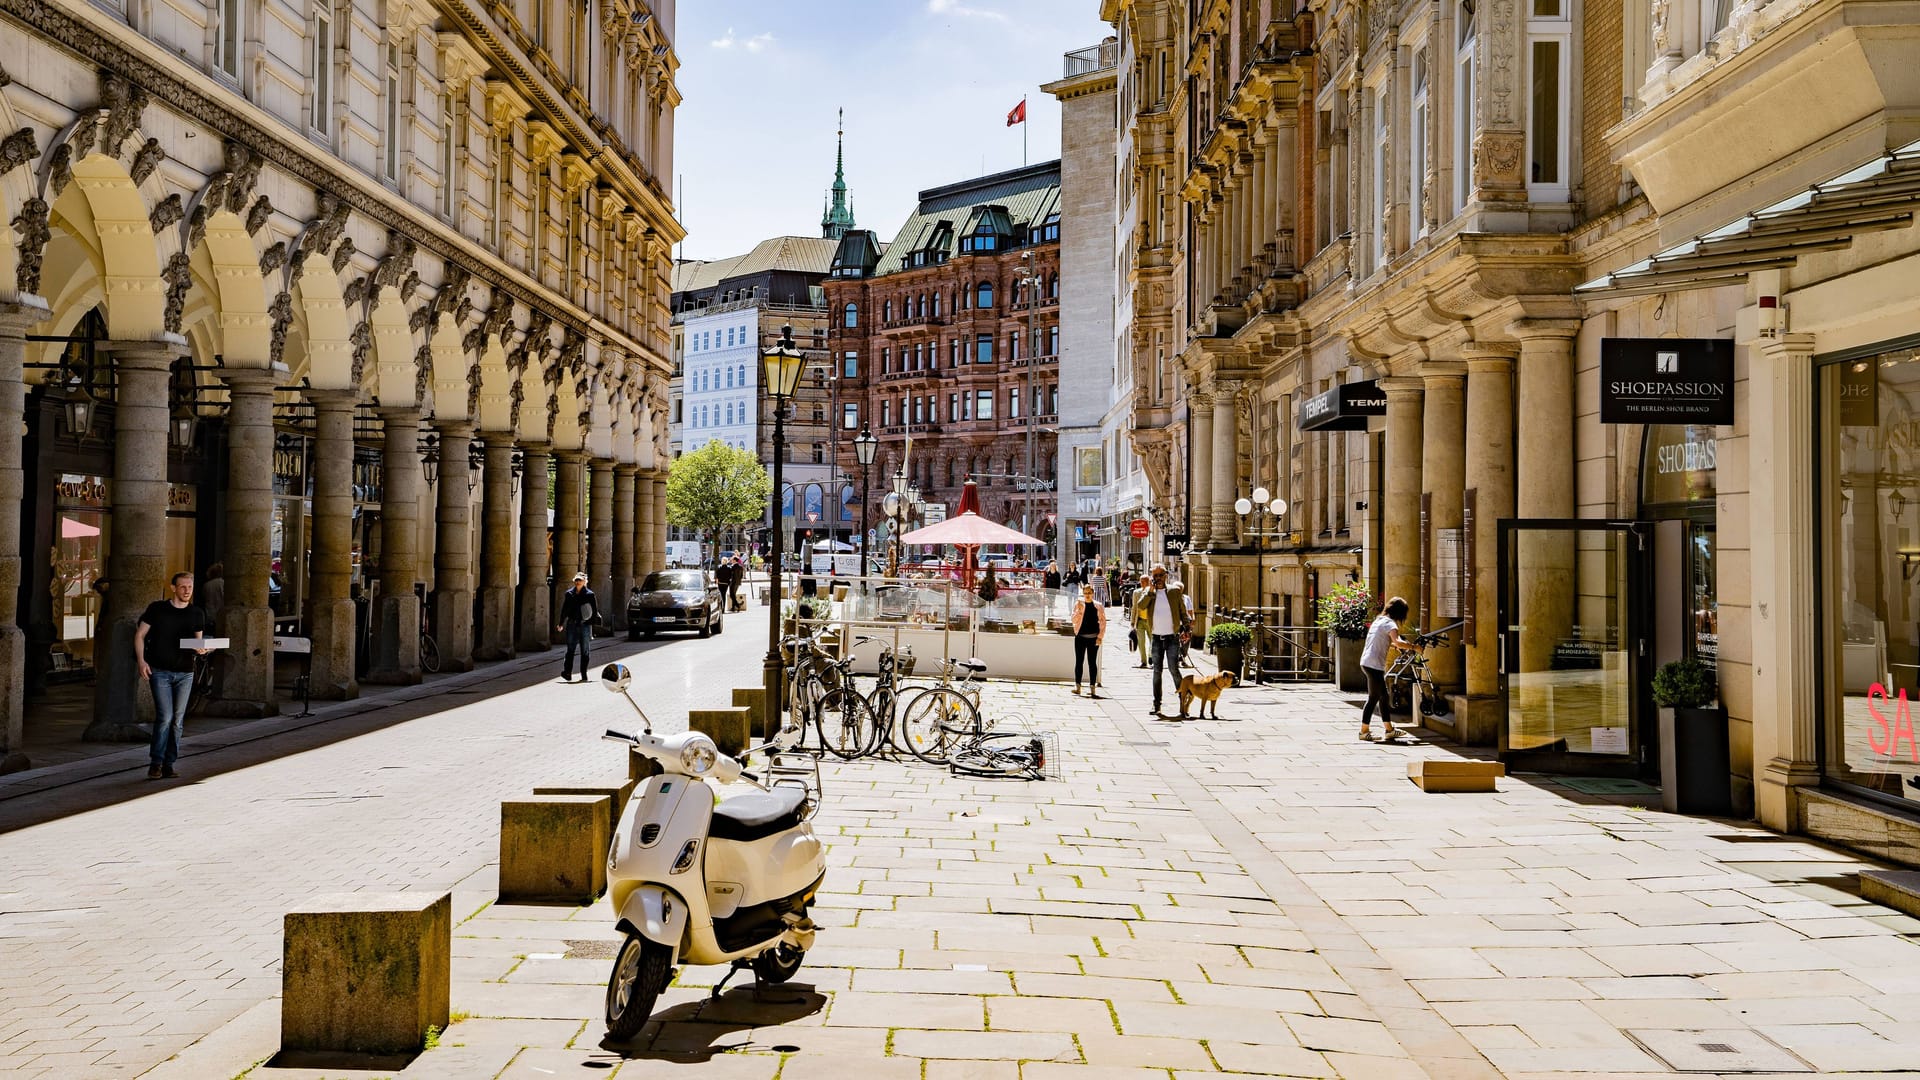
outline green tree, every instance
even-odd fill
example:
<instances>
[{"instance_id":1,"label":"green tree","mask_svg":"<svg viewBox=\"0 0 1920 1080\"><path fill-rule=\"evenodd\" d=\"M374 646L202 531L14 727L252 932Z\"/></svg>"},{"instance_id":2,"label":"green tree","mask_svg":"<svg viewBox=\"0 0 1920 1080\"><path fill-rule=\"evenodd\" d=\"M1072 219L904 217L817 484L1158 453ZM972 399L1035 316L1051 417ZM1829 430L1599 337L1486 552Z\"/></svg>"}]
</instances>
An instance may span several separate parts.
<instances>
[{"instance_id":1,"label":"green tree","mask_svg":"<svg viewBox=\"0 0 1920 1080\"><path fill-rule=\"evenodd\" d=\"M667 484L667 514L670 524L697 530L706 542L706 555L711 560L721 530L759 520L766 510L773 483L753 453L714 441L671 462Z\"/></svg>"}]
</instances>

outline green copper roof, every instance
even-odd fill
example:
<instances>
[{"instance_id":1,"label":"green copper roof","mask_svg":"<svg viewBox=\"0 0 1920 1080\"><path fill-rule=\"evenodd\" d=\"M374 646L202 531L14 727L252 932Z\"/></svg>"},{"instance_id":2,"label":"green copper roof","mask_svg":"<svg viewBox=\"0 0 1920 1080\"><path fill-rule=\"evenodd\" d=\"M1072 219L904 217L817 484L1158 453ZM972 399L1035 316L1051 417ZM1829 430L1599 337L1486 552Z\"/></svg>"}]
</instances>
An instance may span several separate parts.
<instances>
[{"instance_id":1,"label":"green copper roof","mask_svg":"<svg viewBox=\"0 0 1920 1080\"><path fill-rule=\"evenodd\" d=\"M836 166L834 182L831 187L830 203L823 213L821 224L823 238L838 240L855 225L855 218L847 197L847 186L844 174L844 110L841 110L841 124L837 134Z\"/></svg>"},{"instance_id":2,"label":"green copper roof","mask_svg":"<svg viewBox=\"0 0 1920 1080\"><path fill-rule=\"evenodd\" d=\"M1060 211L1060 162L1056 160L920 192L918 207L896 234L874 272L875 277L912 268L909 260L914 252L923 250L949 256L958 253L958 242L983 215L999 221L1002 210L1023 243L1025 232Z\"/></svg>"}]
</instances>

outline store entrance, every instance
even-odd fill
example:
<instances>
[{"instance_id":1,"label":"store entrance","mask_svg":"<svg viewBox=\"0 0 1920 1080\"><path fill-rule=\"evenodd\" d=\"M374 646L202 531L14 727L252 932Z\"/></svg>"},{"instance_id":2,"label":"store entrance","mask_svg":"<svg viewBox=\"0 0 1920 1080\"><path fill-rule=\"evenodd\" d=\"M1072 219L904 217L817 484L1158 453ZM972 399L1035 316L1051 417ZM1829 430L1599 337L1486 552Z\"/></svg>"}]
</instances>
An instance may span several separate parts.
<instances>
[{"instance_id":1,"label":"store entrance","mask_svg":"<svg viewBox=\"0 0 1920 1080\"><path fill-rule=\"evenodd\" d=\"M1643 521L1503 520L1500 525L1499 619L1502 628L1501 689L1504 716L1499 747L1503 761L1520 770L1595 776L1640 777L1649 774L1651 736L1642 721L1651 525Z\"/></svg>"}]
</instances>

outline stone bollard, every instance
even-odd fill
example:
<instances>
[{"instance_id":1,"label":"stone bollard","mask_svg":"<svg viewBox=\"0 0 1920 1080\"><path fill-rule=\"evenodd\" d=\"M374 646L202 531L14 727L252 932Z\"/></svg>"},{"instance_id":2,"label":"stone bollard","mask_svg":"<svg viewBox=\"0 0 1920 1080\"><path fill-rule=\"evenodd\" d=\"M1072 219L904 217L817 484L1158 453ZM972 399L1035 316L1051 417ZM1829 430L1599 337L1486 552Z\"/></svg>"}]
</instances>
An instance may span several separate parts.
<instances>
[{"instance_id":1,"label":"stone bollard","mask_svg":"<svg viewBox=\"0 0 1920 1080\"><path fill-rule=\"evenodd\" d=\"M648 779L664 771L658 762L641 754L630 752L628 756L629 778L637 784L642 784Z\"/></svg>"},{"instance_id":2,"label":"stone bollard","mask_svg":"<svg viewBox=\"0 0 1920 1080\"><path fill-rule=\"evenodd\" d=\"M762 738L771 738L765 706L766 692L764 687L750 687L746 688L735 688L732 693L733 707L747 709L749 713L748 731L750 736L758 732Z\"/></svg>"},{"instance_id":3,"label":"stone bollard","mask_svg":"<svg viewBox=\"0 0 1920 1080\"><path fill-rule=\"evenodd\" d=\"M734 707L718 709L691 710L688 715L688 729L706 734L712 738L720 752L738 758L749 745L752 734L749 709Z\"/></svg>"},{"instance_id":4,"label":"stone bollard","mask_svg":"<svg viewBox=\"0 0 1920 1080\"><path fill-rule=\"evenodd\" d=\"M281 1049L283 1054L400 1055L421 1051L429 1027L445 1028L449 1021L451 933L450 894L357 892L319 895L284 917Z\"/></svg>"},{"instance_id":5,"label":"stone bollard","mask_svg":"<svg viewBox=\"0 0 1920 1080\"><path fill-rule=\"evenodd\" d=\"M603 795L540 795L501 803L500 852L498 890L500 902L559 902L586 904L599 897L606 887L606 861L611 839L611 797Z\"/></svg>"},{"instance_id":6,"label":"stone bollard","mask_svg":"<svg viewBox=\"0 0 1920 1080\"><path fill-rule=\"evenodd\" d=\"M637 783L634 778L618 783L539 786L533 789L532 795L576 795L603 796L611 799L611 816L613 821L618 821Z\"/></svg>"}]
</instances>

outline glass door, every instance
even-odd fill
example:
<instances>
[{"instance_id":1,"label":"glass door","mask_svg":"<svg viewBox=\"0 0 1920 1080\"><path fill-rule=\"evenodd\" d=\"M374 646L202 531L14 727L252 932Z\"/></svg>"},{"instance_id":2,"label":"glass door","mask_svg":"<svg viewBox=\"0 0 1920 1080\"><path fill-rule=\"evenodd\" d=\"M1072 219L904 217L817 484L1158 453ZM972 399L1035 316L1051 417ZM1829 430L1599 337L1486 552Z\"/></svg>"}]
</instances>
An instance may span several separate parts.
<instances>
[{"instance_id":1,"label":"glass door","mask_svg":"<svg viewBox=\"0 0 1920 1080\"><path fill-rule=\"evenodd\" d=\"M1619 776L1639 775L1653 758L1641 725L1646 647L1644 620L1650 524L1643 522L1506 520L1500 526L1501 686L1505 717L1500 743L1503 761L1534 771Z\"/></svg>"}]
</instances>

